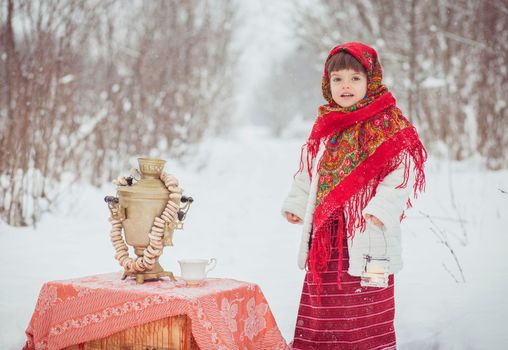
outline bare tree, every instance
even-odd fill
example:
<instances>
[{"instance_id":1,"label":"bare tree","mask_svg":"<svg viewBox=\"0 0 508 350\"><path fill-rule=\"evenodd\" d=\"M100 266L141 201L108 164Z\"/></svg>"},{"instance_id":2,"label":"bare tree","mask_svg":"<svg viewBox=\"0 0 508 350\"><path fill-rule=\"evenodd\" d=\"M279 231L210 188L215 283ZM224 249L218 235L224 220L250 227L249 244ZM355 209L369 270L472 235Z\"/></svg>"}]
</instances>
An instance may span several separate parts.
<instances>
[{"instance_id":1,"label":"bare tree","mask_svg":"<svg viewBox=\"0 0 508 350\"><path fill-rule=\"evenodd\" d=\"M1 175L3 180L0 192L2 217L9 223L24 225L35 222L46 207L51 196L52 182L60 180L60 175L64 172L67 159L66 153L80 142L78 129L86 112L79 100L79 80L87 39L94 25L95 16L99 8L95 1L70 1L65 3L57 1L48 1L40 2L7 0L1 3L7 14L5 23L2 19L2 40L5 44L2 54L6 83L2 88L2 118L3 124L0 141L4 152L0 166Z\"/></svg>"},{"instance_id":2,"label":"bare tree","mask_svg":"<svg viewBox=\"0 0 508 350\"><path fill-rule=\"evenodd\" d=\"M378 48L388 85L395 93L409 118L415 122L430 151L441 152L444 148L451 158L460 160L478 153L484 157L487 167L497 169L508 165L507 153L508 137L504 131L508 126L507 109L505 99L508 92L507 80L508 6L504 0L471 1L427 0L402 2L393 0L379 1L362 0L354 2L334 1L316 1L298 5L295 10L295 31L303 46L323 57L328 49L340 42L363 41Z\"/></svg>"},{"instance_id":3,"label":"bare tree","mask_svg":"<svg viewBox=\"0 0 508 350\"><path fill-rule=\"evenodd\" d=\"M480 95L477 102L478 148L479 152L486 158L490 168L497 169L506 167L508 160L508 137L506 131L508 127L508 107L506 99L508 95L508 2L500 0L485 1L479 6L476 21L478 30L473 32L472 43L478 48L475 60L477 64L473 71L478 75L472 90Z\"/></svg>"},{"instance_id":4,"label":"bare tree","mask_svg":"<svg viewBox=\"0 0 508 350\"><path fill-rule=\"evenodd\" d=\"M181 156L209 130L223 126L225 116L231 115L233 58L231 43L235 24L233 0L208 1L178 0L141 2L133 1L68 0L20 1L0 0L1 24L0 73L5 83L0 86L0 143L2 151L0 162L0 215L8 224L19 225L35 224L61 190L64 180L61 174L69 174L64 181L88 180L97 185L112 178L132 156L170 154L176 157Z\"/></svg>"},{"instance_id":5,"label":"bare tree","mask_svg":"<svg viewBox=\"0 0 508 350\"><path fill-rule=\"evenodd\" d=\"M130 156L138 154L159 155L163 153L178 157L187 152L193 143L199 142L205 133L219 125L224 125L226 116L231 115L234 57L231 47L233 29L235 25L234 8L232 1L193 1L173 0L169 1L154 1L131 7L128 12L118 9L121 15L115 19L104 17L100 41L100 59L93 71L102 73L96 89L103 88L104 103L107 107L108 120L95 133L91 147L96 147L101 159L92 159L95 181L99 183L112 176L111 172L118 171ZM117 41L123 44L119 47L115 47ZM125 22L133 24L126 28Z\"/></svg>"}]
</instances>

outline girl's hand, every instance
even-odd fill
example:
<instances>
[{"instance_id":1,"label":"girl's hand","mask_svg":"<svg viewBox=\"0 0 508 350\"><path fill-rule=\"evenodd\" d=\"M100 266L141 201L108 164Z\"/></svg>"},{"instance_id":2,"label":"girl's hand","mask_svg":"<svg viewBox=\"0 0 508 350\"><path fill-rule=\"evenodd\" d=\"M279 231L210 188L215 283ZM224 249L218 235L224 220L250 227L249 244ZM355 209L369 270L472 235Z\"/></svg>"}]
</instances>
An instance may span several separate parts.
<instances>
[{"instance_id":1,"label":"girl's hand","mask_svg":"<svg viewBox=\"0 0 508 350\"><path fill-rule=\"evenodd\" d=\"M383 228L384 225L382 221L381 221L376 217L373 215L369 214L365 214L365 219L367 220L371 220L372 223L380 228Z\"/></svg>"},{"instance_id":2,"label":"girl's hand","mask_svg":"<svg viewBox=\"0 0 508 350\"><path fill-rule=\"evenodd\" d=\"M289 212L285 212L287 221L293 224L298 224L302 222L302 219L297 216L294 214Z\"/></svg>"}]
</instances>

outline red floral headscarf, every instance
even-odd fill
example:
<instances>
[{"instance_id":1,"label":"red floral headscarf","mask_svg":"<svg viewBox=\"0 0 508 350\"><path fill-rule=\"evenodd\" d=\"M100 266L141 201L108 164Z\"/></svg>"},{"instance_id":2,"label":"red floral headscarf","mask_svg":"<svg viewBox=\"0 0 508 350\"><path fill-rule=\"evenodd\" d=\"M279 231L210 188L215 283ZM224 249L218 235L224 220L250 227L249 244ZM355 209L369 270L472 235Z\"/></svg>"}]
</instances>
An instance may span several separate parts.
<instances>
[{"instance_id":1,"label":"red floral headscarf","mask_svg":"<svg viewBox=\"0 0 508 350\"><path fill-rule=\"evenodd\" d=\"M330 53L325 63L325 67L322 82L322 90L323 96L329 104L328 107L335 108L335 110L344 112L353 111L365 106L387 91L387 87L382 84L382 71L381 66L378 60L377 52L372 48L362 43L356 42L346 44L337 46ZM338 106L333 99L330 93L330 78L326 69L328 61L339 52L347 52L357 59L362 65L367 73L367 90L366 97L352 106L345 108Z\"/></svg>"}]
</instances>

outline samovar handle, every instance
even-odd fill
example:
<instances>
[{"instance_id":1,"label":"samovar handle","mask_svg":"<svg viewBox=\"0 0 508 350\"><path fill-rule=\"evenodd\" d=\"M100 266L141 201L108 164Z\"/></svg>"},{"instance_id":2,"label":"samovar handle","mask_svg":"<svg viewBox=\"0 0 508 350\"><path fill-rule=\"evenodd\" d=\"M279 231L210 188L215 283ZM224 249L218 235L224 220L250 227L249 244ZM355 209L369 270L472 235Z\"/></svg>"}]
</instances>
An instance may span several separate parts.
<instances>
[{"instance_id":1,"label":"samovar handle","mask_svg":"<svg viewBox=\"0 0 508 350\"><path fill-rule=\"evenodd\" d=\"M183 229L183 221L185 220L186 216L191 204L192 204L194 200L192 197L186 196L182 196L180 200L180 202L184 204L179 210L177 213L178 221L179 221L176 226L176 229Z\"/></svg>"},{"instance_id":2,"label":"samovar handle","mask_svg":"<svg viewBox=\"0 0 508 350\"><path fill-rule=\"evenodd\" d=\"M121 220L125 219L125 208L124 208L120 206L118 197L112 196L107 196L103 199L108 205L108 207L111 213L112 218L117 220Z\"/></svg>"}]
</instances>

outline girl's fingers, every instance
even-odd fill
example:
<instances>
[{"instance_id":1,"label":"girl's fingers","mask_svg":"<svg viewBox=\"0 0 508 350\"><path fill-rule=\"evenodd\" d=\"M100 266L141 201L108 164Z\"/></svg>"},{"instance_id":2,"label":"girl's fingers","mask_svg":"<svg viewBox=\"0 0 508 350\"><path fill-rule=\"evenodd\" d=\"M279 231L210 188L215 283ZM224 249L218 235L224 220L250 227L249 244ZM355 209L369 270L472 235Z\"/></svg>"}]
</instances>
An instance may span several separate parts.
<instances>
[{"instance_id":1,"label":"girl's fingers","mask_svg":"<svg viewBox=\"0 0 508 350\"><path fill-rule=\"evenodd\" d=\"M366 214L365 217L368 221L369 220L375 225L381 228L384 226L383 222L380 220L375 216L370 214Z\"/></svg>"},{"instance_id":2,"label":"girl's fingers","mask_svg":"<svg viewBox=\"0 0 508 350\"><path fill-rule=\"evenodd\" d=\"M381 228L385 225L378 219L376 217L373 221L375 225L376 225Z\"/></svg>"},{"instance_id":3,"label":"girl's fingers","mask_svg":"<svg viewBox=\"0 0 508 350\"><path fill-rule=\"evenodd\" d=\"M301 219L297 216L293 214L291 214L291 218L293 223L297 223L301 222Z\"/></svg>"},{"instance_id":4,"label":"girl's fingers","mask_svg":"<svg viewBox=\"0 0 508 350\"><path fill-rule=\"evenodd\" d=\"M301 219L299 217L292 213L288 212L286 212L286 217L289 222L294 224L296 223L300 223L301 221Z\"/></svg>"}]
</instances>

